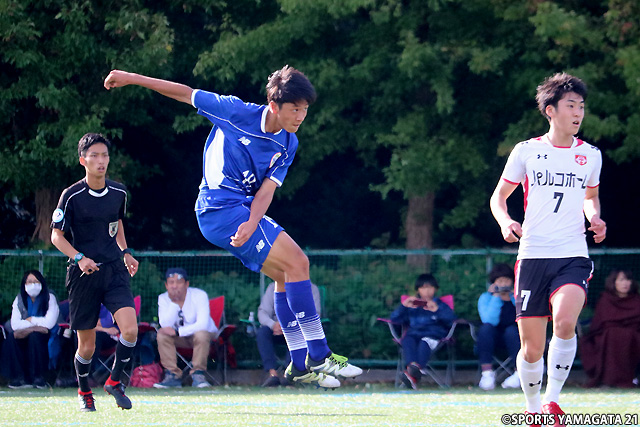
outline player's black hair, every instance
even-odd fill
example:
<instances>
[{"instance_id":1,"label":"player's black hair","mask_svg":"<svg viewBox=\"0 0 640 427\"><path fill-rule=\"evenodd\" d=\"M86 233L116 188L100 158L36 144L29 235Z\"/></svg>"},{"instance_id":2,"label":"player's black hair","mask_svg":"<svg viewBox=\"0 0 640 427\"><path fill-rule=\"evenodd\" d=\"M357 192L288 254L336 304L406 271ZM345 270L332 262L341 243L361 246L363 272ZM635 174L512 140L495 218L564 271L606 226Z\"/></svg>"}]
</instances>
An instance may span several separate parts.
<instances>
[{"instance_id":1,"label":"player's black hair","mask_svg":"<svg viewBox=\"0 0 640 427\"><path fill-rule=\"evenodd\" d=\"M415 289L416 291L421 287L427 284L432 286L438 289L439 285L435 277L431 274L425 273L426 274L421 274L416 280L415 285Z\"/></svg>"},{"instance_id":2,"label":"player's black hair","mask_svg":"<svg viewBox=\"0 0 640 427\"><path fill-rule=\"evenodd\" d=\"M507 264L503 263L495 264L489 274L489 282L494 283L498 278L503 277L509 278L513 282L515 281L515 277L514 272L512 267Z\"/></svg>"},{"instance_id":3,"label":"player's black hair","mask_svg":"<svg viewBox=\"0 0 640 427\"><path fill-rule=\"evenodd\" d=\"M313 104L317 97L315 89L309 80L303 73L292 67L285 65L283 68L274 72L270 75L266 86L267 98L268 102L274 101L280 107L285 103L295 103L302 100L306 101L309 105Z\"/></svg>"},{"instance_id":4,"label":"player's black hair","mask_svg":"<svg viewBox=\"0 0 640 427\"><path fill-rule=\"evenodd\" d=\"M106 145L109 151L111 147L111 142L107 138L101 134L95 133L87 133L79 140L78 147L78 153L79 157L84 157L89 148L93 145L98 143L102 143Z\"/></svg>"},{"instance_id":5,"label":"player's black hair","mask_svg":"<svg viewBox=\"0 0 640 427\"><path fill-rule=\"evenodd\" d=\"M29 275L34 275L39 282L41 283L42 287L40 294L36 297L36 301L40 300L38 312L34 316L44 317L48 311L50 298L46 280L42 274L37 270L28 270L23 276L21 282L20 293L20 297L23 301L24 307L28 307L28 301L31 297L27 294L25 286L26 285L26 281Z\"/></svg>"},{"instance_id":6,"label":"player's black hair","mask_svg":"<svg viewBox=\"0 0 640 427\"><path fill-rule=\"evenodd\" d=\"M550 117L546 113L546 107L550 105L556 108L560 99L567 93L573 92L581 96L586 102L587 92L587 86L581 79L563 72L564 73L557 73L545 79L537 88L536 99L539 110L546 119L550 121Z\"/></svg>"}]
</instances>

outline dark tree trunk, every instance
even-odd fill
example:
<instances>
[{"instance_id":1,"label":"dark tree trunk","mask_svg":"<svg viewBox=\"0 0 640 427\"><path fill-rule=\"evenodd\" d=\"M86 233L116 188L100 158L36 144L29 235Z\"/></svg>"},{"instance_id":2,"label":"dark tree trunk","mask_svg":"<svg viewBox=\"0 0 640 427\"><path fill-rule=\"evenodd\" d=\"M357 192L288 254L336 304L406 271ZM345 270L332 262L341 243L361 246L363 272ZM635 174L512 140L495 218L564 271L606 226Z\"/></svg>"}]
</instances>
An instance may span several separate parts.
<instances>
[{"instance_id":1,"label":"dark tree trunk","mask_svg":"<svg viewBox=\"0 0 640 427\"><path fill-rule=\"evenodd\" d=\"M409 200L406 221L406 235L407 233L406 246L407 249L431 249L433 246L433 219L435 192L429 192L422 196L411 197ZM425 255L409 255L407 258L407 263L412 266L420 267L428 271L429 269L429 257Z\"/></svg>"},{"instance_id":2,"label":"dark tree trunk","mask_svg":"<svg viewBox=\"0 0 640 427\"><path fill-rule=\"evenodd\" d=\"M32 241L41 241L47 246L51 246L51 231L50 227L52 214L56 207L58 201L59 191L49 188L36 189L35 195L36 221L36 226L32 237Z\"/></svg>"}]
</instances>

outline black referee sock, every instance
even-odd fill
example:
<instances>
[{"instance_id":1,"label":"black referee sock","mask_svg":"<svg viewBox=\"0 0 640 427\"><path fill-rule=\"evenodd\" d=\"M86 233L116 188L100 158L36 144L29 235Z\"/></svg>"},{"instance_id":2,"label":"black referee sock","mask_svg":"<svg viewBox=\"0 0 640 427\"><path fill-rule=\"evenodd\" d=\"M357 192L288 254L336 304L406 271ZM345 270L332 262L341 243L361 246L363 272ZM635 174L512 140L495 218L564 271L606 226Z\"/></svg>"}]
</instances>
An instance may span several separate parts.
<instances>
[{"instance_id":1,"label":"black referee sock","mask_svg":"<svg viewBox=\"0 0 640 427\"><path fill-rule=\"evenodd\" d=\"M90 392L91 390L88 380L88 376L90 371L92 358L87 360L83 358L76 352L74 359L74 364L77 376L80 391L85 392Z\"/></svg>"},{"instance_id":2,"label":"black referee sock","mask_svg":"<svg viewBox=\"0 0 640 427\"><path fill-rule=\"evenodd\" d=\"M136 344L135 340L133 343L126 341L121 335L119 341L116 347L115 358L111 373L110 378L113 382L120 382L120 378L124 367L130 359Z\"/></svg>"}]
</instances>

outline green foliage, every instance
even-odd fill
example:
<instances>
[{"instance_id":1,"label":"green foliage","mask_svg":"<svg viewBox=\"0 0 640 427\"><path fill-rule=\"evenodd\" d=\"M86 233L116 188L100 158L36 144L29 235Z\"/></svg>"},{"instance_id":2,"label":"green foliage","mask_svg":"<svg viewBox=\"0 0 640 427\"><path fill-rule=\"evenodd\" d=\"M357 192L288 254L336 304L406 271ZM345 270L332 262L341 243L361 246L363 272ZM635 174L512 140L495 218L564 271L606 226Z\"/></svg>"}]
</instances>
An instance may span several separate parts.
<instances>
[{"instance_id":1,"label":"green foliage","mask_svg":"<svg viewBox=\"0 0 640 427\"><path fill-rule=\"evenodd\" d=\"M447 209L436 206L436 220L441 232L461 228L471 235L485 205L481 201L498 178L501 159L516 142L544 133L548 123L535 111L534 87L551 73L564 70L581 76L589 85L588 113L580 136L596 144L616 162L632 161L639 156L640 69L640 6L632 0L582 3L573 1L347 0L264 0L156 2L145 0L120 0L113 2L54 0L6 0L0 3L0 182L9 184L11 196L29 197L43 185L60 189L82 176L74 146L86 131L101 131L118 141L110 171L115 179L125 178L130 187L147 183L165 170L142 158L147 151L169 151L176 143L207 126L207 121L140 88L121 89L115 97L100 86L107 72L114 67L179 81L220 92L235 94L250 102L263 102L266 76L287 63L304 71L315 85L320 98L298 135L302 143L295 165L279 195L290 196L310 178L313 167L326 157L349 150L384 173L382 182L372 182L369 188L380 193L399 192L407 199L434 190L437 200L448 199ZM48 180L40 179L46 167Z\"/></svg>"}]
</instances>

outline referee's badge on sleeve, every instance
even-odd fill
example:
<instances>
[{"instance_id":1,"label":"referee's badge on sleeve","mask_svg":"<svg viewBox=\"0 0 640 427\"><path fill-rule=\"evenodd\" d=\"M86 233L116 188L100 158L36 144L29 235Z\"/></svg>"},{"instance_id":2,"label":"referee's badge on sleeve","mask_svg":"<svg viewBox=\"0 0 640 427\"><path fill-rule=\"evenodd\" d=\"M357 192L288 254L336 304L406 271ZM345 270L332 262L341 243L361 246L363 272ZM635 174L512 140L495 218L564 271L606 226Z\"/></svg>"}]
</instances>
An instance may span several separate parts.
<instances>
[{"instance_id":1,"label":"referee's badge on sleeve","mask_svg":"<svg viewBox=\"0 0 640 427\"><path fill-rule=\"evenodd\" d=\"M109 233L110 237L114 237L117 233L118 229L118 221L109 223Z\"/></svg>"},{"instance_id":2,"label":"referee's badge on sleeve","mask_svg":"<svg viewBox=\"0 0 640 427\"><path fill-rule=\"evenodd\" d=\"M64 213L61 208L56 208L58 209L55 209L52 215L52 220L54 223L58 223L62 221L64 217Z\"/></svg>"}]
</instances>

